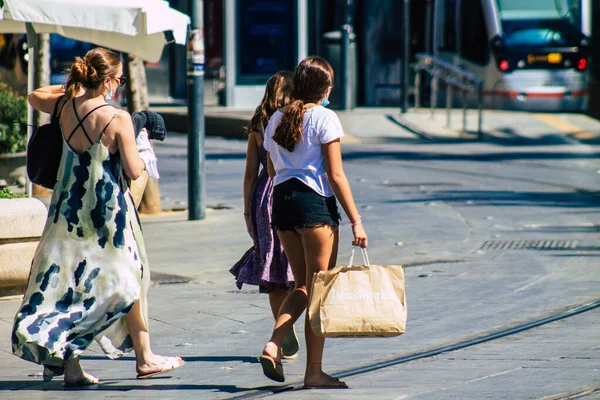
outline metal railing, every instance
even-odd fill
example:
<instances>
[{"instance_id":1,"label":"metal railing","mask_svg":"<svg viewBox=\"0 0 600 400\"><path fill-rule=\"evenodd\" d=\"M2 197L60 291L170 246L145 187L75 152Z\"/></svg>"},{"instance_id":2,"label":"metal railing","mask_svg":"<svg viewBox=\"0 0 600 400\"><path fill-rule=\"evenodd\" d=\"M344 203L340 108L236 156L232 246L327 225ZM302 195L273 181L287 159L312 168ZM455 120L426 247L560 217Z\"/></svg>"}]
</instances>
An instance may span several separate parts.
<instances>
[{"instance_id":1,"label":"metal railing","mask_svg":"<svg viewBox=\"0 0 600 400\"><path fill-rule=\"evenodd\" d=\"M483 90L483 80L477 76L458 67L426 53L416 53L417 62L411 65L415 72L415 87L414 92L416 109L420 108L422 77L422 72L428 73L432 77L430 96L430 102L431 116L433 117L435 109L435 98L438 87L438 82L443 81L446 85L446 102L447 126L450 126L450 113L452 106L453 91L452 87L462 91L463 119L463 126L462 131L467 133L467 96L469 92L477 92L478 113L477 134L481 139L482 130Z\"/></svg>"}]
</instances>

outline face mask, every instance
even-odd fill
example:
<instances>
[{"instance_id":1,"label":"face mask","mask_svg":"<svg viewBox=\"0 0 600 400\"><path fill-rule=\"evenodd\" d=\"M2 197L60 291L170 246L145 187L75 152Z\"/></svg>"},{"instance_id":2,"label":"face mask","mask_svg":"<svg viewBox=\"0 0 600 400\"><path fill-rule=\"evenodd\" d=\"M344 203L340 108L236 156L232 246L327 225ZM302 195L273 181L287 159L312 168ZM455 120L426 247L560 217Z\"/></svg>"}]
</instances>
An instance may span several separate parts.
<instances>
[{"instance_id":1,"label":"face mask","mask_svg":"<svg viewBox=\"0 0 600 400\"><path fill-rule=\"evenodd\" d=\"M328 98L326 98L321 101L321 106L326 107L330 104L330 100L329 102Z\"/></svg>"}]
</instances>

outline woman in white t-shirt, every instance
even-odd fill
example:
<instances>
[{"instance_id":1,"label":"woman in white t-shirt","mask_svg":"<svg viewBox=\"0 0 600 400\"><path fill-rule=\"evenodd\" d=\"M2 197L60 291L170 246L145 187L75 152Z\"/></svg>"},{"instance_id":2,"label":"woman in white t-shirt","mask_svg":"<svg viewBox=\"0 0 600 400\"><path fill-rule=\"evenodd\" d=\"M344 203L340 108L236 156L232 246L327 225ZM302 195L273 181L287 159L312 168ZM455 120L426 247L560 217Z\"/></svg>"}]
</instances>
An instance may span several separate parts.
<instances>
[{"instance_id":1,"label":"woman in white t-shirt","mask_svg":"<svg viewBox=\"0 0 600 400\"><path fill-rule=\"evenodd\" d=\"M315 56L304 59L295 71L293 94L294 102L273 114L266 129L263 145L268 153L268 167L274 183L272 223L284 248L293 272L296 285L282 305L270 340L266 345L260 360L265 376L282 383L285 379L279 355L282 342L287 332L307 307L311 280L314 273L335 267L338 247L340 215L337 208L336 199L340 202L350 221L354 238L353 245L367 247L367 239L342 164L340 139L344 136L340 121L335 113L325 108L333 84L333 70L326 60ZM307 361L304 382L306 388L347 388L346 383L324 373L321 366L324 343L324 338L315 336L311 330L307 312L305 327L307 351Z\"/></svg>"}]
</instances>

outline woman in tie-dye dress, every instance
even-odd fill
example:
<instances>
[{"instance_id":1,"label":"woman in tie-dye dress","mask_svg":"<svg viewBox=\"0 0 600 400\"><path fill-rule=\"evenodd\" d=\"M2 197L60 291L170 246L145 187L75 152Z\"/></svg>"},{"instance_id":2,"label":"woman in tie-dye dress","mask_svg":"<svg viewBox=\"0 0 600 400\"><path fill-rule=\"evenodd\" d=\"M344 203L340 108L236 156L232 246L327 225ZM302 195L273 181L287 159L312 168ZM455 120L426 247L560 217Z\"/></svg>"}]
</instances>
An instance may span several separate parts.
<instances>
[{"instance_id":1,"label":"woman in tie-dye dress","mask_svg":"<svg viewBox=\"0 0 600 400\"><path fill-rule=\"evenodd\" d=\"M130 115L108 105L117 88L126 82L118 54L102 49L93 49L83 58L77 58L70 71L66 91L58 86L43 87L30 94L28 99L33 108L50 114L58 101L60 127L63 133L63 152L46 224L32 263L29 279L23 302L16 315L12 335L13 353L23 359L44 365L44 379L49 380L55 375L64 374L64 383L68 386L98 384L98 378L84 372L79 362L80 355L95 339L109 358L116 358L135 349L138 378L145 378L174 369L184 364L181 358L154 355L150 347L146 298L150 276L139 219L126 183L126 177L136 179L146 166L138 151Z\"/></svg>"}]
</instances>

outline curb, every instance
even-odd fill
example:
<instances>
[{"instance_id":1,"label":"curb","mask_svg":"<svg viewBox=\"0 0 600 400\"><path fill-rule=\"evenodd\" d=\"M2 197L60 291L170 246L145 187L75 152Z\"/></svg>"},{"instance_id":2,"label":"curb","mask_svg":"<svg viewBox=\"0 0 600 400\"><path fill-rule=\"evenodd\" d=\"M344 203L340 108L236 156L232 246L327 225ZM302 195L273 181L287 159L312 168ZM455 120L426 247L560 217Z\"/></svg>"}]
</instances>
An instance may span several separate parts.
<instances>
[{"instance_id":1,"label":"curb","mask_svg":"<svg viewBox=\"0 0 600 400\"><path fill-rule=\"evenodd\" d=\"M217 136L235 139L246 139L247 137L244 129L252 115L251 111L247 113L233 113L229 114L221 113L205 113L205 136ZM167 130L172 132L187 133L189 129L188 126L188 113L167 111L162 113L159 108L152 111L158 112L163 116Z\"/></svg>"}]
</instances>

